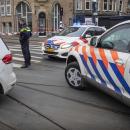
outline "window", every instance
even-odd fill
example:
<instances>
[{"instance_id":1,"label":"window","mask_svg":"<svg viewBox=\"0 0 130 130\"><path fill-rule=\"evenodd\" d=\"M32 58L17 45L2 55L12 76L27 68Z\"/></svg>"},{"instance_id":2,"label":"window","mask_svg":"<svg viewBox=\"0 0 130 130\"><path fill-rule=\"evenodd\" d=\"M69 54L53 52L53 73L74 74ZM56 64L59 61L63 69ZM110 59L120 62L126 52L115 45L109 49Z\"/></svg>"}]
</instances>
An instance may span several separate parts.
<instances>
[{"instance_id":1,"label":"window","mask_svg":"<svg viewBox=\"0 0 130 130\"><path fill-rule=\"evenodd\" d=\"M108 10L108 0L104 0L104 10Z\"/></svg>"},{"instance_id":2,"label":"window","mask_svg":"<svg viewBox=\"0 0 130 130\"><path fill-rule=\"evenodd\" d=\"M0 8L1 16L5 16L5 0L1 0L0 3Z\"/></svg>"},{"instance_id":3,"label":"window","mask_svg":"<svg viewBox=\"0 0 130 130\"><path fill-rule=\"evenodd\" d=\"M113 10L113 0L110 0L109 3L109 9L110 11Z\"/></svg>"},{"instance_id":4,"label":"window","mask_svg":"<svg viewBox=\"0 0 130 130\"><path fill-rule=\"evenodd\" d=\"M96 36L100 35L106 31L102 28L96 27L92 27L88 29L86 33L87 34L92 36Z\"/></svg>"},{"instance_id":5,"label":"window","mask_svg":"<svg viewBox=\"0 0 130 130\"><path fill-rule=\"evenodd\" d=\"M10 15L11 15L11 4L10 0L1 0L0 3L1 16Z\"/></svg>"},{"instance_id":6,"label":"window","mask_svg":"<svg viewBox=\"0 0 130 130\"><path fill-rule=\"evenodd\" d=\"M11 4L10 0L6 0L6 5L10 5Z\"/></svg>"},{"instance_id":7,"label":"window","mask_svg":"<svg viewBox=\"0 0 130 130\"><path fill-rule=\"evenodd\" d=\"M4 16L5 14L5 7L1 7L1 16Z\"/></svg>"},{"instance_id":8,"label":"window","mask_svg":"<svg viewBox=\"0 0 130 130\"><path fill-rule=\"evenodd\" d=\"M120 0L119 8L119 12L120 10L122 13L123 9L123 2L124 1Z\"/></svg>"},{"instance_id":9,"label":"window","mask_svg":"<svg viewBox=\"0 0 130 130\"><path fill-rule=\"evenodd\" d=\"M113 0L104 0L104 10L108 11L112 11L113 10L113 6L114 2Z\"/></svg>"},{"instance_id":10,"label":"window","mask_svg":"<svg viewBox=\"0 0 130 130\"><path fill-rule=\"evenodd\" d=\"M11 10L10 6L6 6L6 13L7 15L11 15Z\"/></svg>"},{"instance_id":11,"label":"window","mask_svg":"<svg viewBox=\"0 0 130 130\"><path fill-rule=\"evenodd\" d=\"M116 11L116 1L113 1L113 10Z\"/></svg>"},{"instance_id":12,"label":"window","mask_svg":"<svg viewBox=\"0 0 130 130\"><path fill-rule=\"evenodd\" d=\"M3 22L2 25L2 32L5 33L11 33L12 31L12 23L11 22L7 23Z\"/></svg>"},{"instance_id":13,"label":"window","mask_svg":"<svg viewBox=\"0 0 130 130\"><path fill-rule=\"evenodd\" d=\"M86 10L90 10L90 4L91 4L90 0L86 0L85 3L85 8Z\"/></svg>"},{"instance_id":14,"label":"window","mask_svg":"<svg viewBox=\"0 0 130 130\"><path fill-rule=\"evenodd\" d=\"M97 27L96 26L94 35L96 36L100 35L106 31L106 30L102 28Z\"/></svg>"},{"instance_id":15,"label":"window","mask_svg":"<svg viewBox=\"0 0 130 130\"><path fill-rule=\"evenodd\" d=\"M23 18L26 22L26 23L32 30L32 14L31 9L28 4L27 4L24 2L20 2L16 7L16 14L18 18L18 19ZM19 25L18 20L17 22L17 31L18 31L20 26Z\"/></svg>"},{"instance_id":16,"label":"window","mask_svg":"<svg viewBox=\"0 0 130 130\"><path fill-rule=\"evenodd\" d=\"M85 32L86 28L87 27L68 27L65 29L60 33L59 32L59 36L67 36L65 35L72 37L79 37Z\"/></svg>"},{"instance_id":17,"label":"window","mask_svg":"<svg viewBox=\"0 0 130 130\"><path fill-rule=\"evenodd\" d=\"M114 50L115 50L123 52L130 52L130 41L129 37L130 31L130 25L128 24L124 24L126 25L122 25L117 27L110 31L104 36L102 38L100 42L100 47L105 48L105 46L106 44L113 47L111 48Z\"/></svg>"},{"instance_id":18,"label":"window","mask_svg":"<svg viewBox=\"0 0 130 130\"><path fill-rule=\"evenodd\" d=\"M130 0L128 0L128 7L130 10Z\"/></svg>"},{"instance_id":19,"label":"window","mask_svg":"<svg viewBox=\"0 0 130 130\"><path fill-rule=\"evenodd\" d=\"M82 10L82 0L76 0L75 3L76 1L75 5L75 9L78 10Z\"/></svg>"},{"instance_id":20,"label":"window","mask_svg":"<svg viewBox=\"0 0 130 130\"><path fill-rule=\"evenodd\" d=\"M5 27L5 22L3 22L2 25L2 32L5 33L6 32Z\"/></svg>"},{"instance_id":21,"label":"window","mask_svg":"<svg viewBox=\"0 0 130 130\"><path fill-rule=\"evenodd\" d=\"M57 31L58 32L59 31L60 19L61 21L60 16L60 9L61 7L59 3L56 3L53 8L53 18L52 16L53 22L53 31Z\"/></svg>"},{"instance_id":22,"label":"window","mask_svg":"<svg viewBox=\"0 0 130 130\"><path fill-rule=\"evenodd\" d=\"M12 33L12 24L13 23L9 22L9 33Z\"/></svg>"},{"instance_id":23,"label":"window","mask_svg":"<svg viewBox=\"0 0 130 130\"><path fill-rule=\"evenodd\" d=\"M94 36L95 28L91 27L87 30L86 34L92 36Z\"/></svg>"}]
</instances>

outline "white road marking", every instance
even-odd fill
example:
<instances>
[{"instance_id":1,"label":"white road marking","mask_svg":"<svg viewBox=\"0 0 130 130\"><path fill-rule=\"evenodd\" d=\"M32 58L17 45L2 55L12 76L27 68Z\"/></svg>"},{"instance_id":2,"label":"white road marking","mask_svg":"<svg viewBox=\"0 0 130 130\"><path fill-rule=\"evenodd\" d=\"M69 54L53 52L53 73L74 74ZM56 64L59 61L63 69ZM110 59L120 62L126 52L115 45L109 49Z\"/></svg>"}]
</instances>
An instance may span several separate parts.
<instances>
[{"instance_id":1,"label":"white road marking","mask_svg":"<svg viewBox=\"0 0 130 130\"><path fill-rule=\"evenodd\" d=\"M18 52L16 51L21 52L21 50L17 49L9 49L12 51L15 51Z\"/></svg>"},{"instance_id":2,"label":"white road marking","mask_svg":"<svg viewBox=\"0 0 130 130\"><path fill-rule=\"evenodd\" d=\"M38 54L42 55L42 52L38 53L40 52L32 51L31 50L29 51L33 54ZM10 49L10 51L18 52L22 52L21 51L20 49Z\"/></svg>"},{"instance_id":3,"label":"white road marking","mask_svg":"<svg viewBox=\"0 0 130 130\"><path fill-rule=\"evenodd\" d=\"M13 67L15 68L19 68L23 65L19 64L13 63Z\"/></svg>"},{"instance_id":4,"label":"white road marking","mask_svg":"<svg viewBox=\"0 0 130 130\"><path fill-rule=\"evenodd\" d=\"M42 57L32 56L31 57L31 58L42 59ZM23 57L23 55L21 54L13 54L14 56L18 56Z\"/></svg>"},{"instance_id":5,"label":"white road marking","mask_svg":"<svg viewBox=\"0 0 130 130\"><path fill-rule=\"evenodd\" d=\"M13 60L20 61L24 61L24 58L17 57L13 57ZM42 61L36 60L31 59L32 62L36 63L40 63Z\"/></svg>"}]
</instances>

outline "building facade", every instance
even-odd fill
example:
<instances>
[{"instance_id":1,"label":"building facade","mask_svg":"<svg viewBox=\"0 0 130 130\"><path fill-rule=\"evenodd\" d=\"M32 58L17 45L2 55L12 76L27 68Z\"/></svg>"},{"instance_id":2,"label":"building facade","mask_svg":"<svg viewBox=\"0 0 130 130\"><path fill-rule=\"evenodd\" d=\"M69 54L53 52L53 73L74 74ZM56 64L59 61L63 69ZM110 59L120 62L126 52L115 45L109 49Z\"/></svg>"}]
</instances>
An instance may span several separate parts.
<instances>
[{"instance_id":1,"label":"building facade","mask_svg":"<svg viewBox=\"0 0 130 130\"><path fill-rule=\"evenodd\" d=\"M5 33L19 32L19 19L21 18L25 20L28 25L29 26L30 26L33 32L38 32L45 33L51 31L57 31L59 28L59 24L61 20L66 27L72 23L73 9L72 10L73 4L73 0L67 0L67 2L63 0L0 0L0 32Z\"/></svg>"},{"instance_id":2,"label":"building facade","mask_svg":"<svg viewBox=\"0 0 130 130\"><path fill-rule=\"evenodd\" d=\"M0 32L5 33L9 33L18 32L19 30L19 20L20 18L25 19L26 23L31 27L32 31L37 33L38 32L43 33L45 36L47 32L57 31L59 29L61 20L65 27L66 26L71 25L75 22L86 23L86 18L92 17L93 14L92 9L93 11L93 6L92 4L94 0L0 0ZM130 14L130 0L96 0L97 5L97 9L96 15L99 16L108 16L121 15L125 15Z\"/></svg>"},{"instance_id":3,"label":"building facade","mask_svg":"<svg viewBox=\"0 0 130 130\"><path fill-rule=\"evenodd\" d=\"M114 15L118 16L127 15L130 13L130 0L75 0L74 13L74 18L76 22L78 21L83 23L84 21L85 23L85 18L87 18L92 17L93 13L93 6L93 2L96 2L96 13L95 15L99 16L97 17L104 16L116 16Z\"/></svg>"}]
</instances>

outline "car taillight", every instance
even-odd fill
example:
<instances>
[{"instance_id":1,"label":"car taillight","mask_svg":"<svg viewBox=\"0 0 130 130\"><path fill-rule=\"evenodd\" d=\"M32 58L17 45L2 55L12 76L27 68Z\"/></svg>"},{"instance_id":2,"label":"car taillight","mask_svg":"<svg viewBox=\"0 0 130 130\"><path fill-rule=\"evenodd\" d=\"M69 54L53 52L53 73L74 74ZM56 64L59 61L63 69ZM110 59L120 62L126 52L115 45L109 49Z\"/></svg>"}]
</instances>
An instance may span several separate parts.
<instances>
[{"instance_id":1,"label":"car taillight","mask_svg":"<svg viewBox=\"0 0 130 130\"><path fill-rule=\"evenodd\" d=\"M5 64L8 64L12 62L12 54L7 54L7 56L6 54L2 60Z\"/></svg>"}]
</instances>

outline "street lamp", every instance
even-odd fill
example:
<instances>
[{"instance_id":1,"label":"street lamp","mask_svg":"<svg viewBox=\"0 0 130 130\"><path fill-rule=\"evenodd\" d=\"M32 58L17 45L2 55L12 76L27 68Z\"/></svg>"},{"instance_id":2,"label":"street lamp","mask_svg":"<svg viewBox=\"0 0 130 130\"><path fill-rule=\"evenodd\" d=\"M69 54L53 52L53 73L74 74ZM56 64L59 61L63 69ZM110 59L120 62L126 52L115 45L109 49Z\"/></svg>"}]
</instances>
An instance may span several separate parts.
<instances>
[{"instance_id":1,"label":"street lamp","mask_svg":"<svg viewBox=\"0 0 130 130\"><path fill-rule=\"evenodd\" d=\"M96 22L97 10L97 0L92 0L92 21L96 26Z\"/></svg>"}]
</instances>

